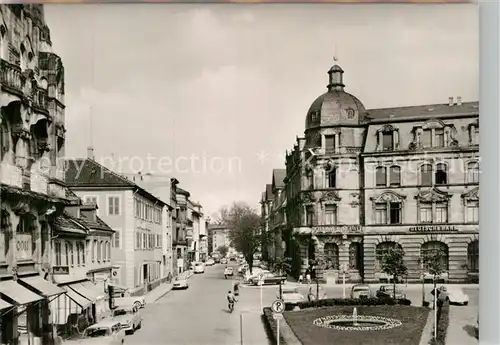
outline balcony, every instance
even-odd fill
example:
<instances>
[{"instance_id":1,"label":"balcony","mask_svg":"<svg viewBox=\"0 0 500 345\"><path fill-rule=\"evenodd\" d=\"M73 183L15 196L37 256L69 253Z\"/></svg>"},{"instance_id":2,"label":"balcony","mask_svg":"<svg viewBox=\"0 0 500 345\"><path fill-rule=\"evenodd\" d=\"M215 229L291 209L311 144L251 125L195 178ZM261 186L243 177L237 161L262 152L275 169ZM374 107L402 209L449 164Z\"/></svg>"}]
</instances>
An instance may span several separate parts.
<instances>
[{"instance_id":1,"label":"balcony","mask_svg":"<svg viewBox=\"0 0 500 345\"><path fill-rule=\"evenodd\" d=\"M33 108L38 111L45 114L49 115L48 104L48 94L47 90L45 90L37 86L33 88L32 92L33 102Z\"/></svg>"},{"instance_id":2,"label":"balcony","mask_svg":"<svg viewBox=\"0 0 500 345\"><path fill-rule=\"evenodd\" d=\"M21 68L4 60L0 60L0 70L1 68L0 77L0 82L5 90L19 96L23 96L23 88L25 84L25 77L22 73Z\"/></svg>"}]
</instances>

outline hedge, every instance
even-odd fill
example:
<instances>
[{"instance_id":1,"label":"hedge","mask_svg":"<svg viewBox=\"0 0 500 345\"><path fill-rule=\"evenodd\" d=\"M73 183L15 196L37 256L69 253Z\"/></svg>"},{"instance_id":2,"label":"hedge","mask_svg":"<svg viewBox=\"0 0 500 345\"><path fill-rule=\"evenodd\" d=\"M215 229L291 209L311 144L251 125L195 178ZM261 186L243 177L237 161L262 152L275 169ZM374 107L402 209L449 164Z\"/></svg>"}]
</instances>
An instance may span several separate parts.
<instances>
[{"instance_id":1,"label":"hedge","mask_svg":"<svg viewBox=\"0 0 500 345\"><path fill-rule=\"evenodd\" d=\"M276 320L273 319L273 312L271 308L267 307L266 306L263 310L262 320L264 324L265 329L269 339L271 340L272 344L276 344L277 342L277 324ZM286 345L286 343L284 339L280 333L280 344L285 345Z\"/></svg>"},{"instance_id":2,"label":"hedge","mask_svg":"<svg viewBox=\"0 0 500 345\"><path fill-rule=\"evenodd\" d=\"M438 304L437 315L437 339L432 338L429 344L432 345L445 345L446 341L446 335L449 324L449 303L448 301Z\"/></svg>"},{"instance_id":3,"label":"hedge","mask_svg":"<svg viewBox=\"0 0 500 345\"><path fill-rule=\"evenodd\" d=\"M391 298L385 297L387 298L371 298L349 299L321 299L317 301L309 301L297 303L300 309L304 309L317 307L340 306L346 306L357 305L370 306L393 305L399 304L400 305L411 305L411 301L407 299L397 300L397 301Z\"/></svg>"}]
</instances>

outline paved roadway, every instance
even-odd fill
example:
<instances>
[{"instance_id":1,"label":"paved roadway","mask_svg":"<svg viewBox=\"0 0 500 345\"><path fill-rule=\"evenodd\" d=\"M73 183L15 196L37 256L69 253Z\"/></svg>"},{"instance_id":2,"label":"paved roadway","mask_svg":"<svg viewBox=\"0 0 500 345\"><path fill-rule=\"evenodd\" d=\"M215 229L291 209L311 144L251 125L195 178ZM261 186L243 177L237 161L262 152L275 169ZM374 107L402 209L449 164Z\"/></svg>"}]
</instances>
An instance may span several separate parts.
<instances>
[{"instance_id":1,"label":"paved roadway","mask_svg":"<svg viewBox=\"0 0 500 345\"><path fill-rule=\"evenodd\" d=\"M260 295L257 289L243 291L233 313L228 312L226 298L227 291L232 288L233 281L224 279L224 265L215 266L207 267L204 274L197 274L190 278L188 290L172 291L153 305L146 306L141 312L143 317L142 328L136 331L134 335L127 335L125 345L242 345L240 338L240 316L242 312L243 345L269 345L259 314Z\"/></svg>"}]
</instances>

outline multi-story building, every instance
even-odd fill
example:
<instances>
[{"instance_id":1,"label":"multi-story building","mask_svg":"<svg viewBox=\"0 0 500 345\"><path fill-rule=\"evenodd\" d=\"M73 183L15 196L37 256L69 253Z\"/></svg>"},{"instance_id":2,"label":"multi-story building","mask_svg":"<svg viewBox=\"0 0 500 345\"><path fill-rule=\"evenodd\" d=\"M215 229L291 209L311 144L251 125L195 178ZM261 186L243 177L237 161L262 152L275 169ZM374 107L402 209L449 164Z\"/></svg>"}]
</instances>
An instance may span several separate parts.
<instances>
[{"instance_id":1,"label":"multi-story building","mask_svg":"<svg viewBox=\"0 0 500 345\"><path fill-rule=\"evenodd\" d=\"M64 172L62 162L65 144L64 89L64 70L61 59L53 52L49 29L45 22L43 5L1 4L0 9L1 22L0 27L0 187L0 321L2 327L0 334L0 344L17 344L20 340L17 324L19 316L27 319L27 330L30 337L45 344L50 338L49 304L52 299L65 291L51 283L51 254L50 235L55 219L70 202L66 198L63 186Z\"/></svg>"},{"instance_id":2,"label":"multi-story building","mask_svg":"<svg viewBox=\"0 0 500 345\"><path fill-rule=\"evenodd\" d=\"M190 249L193 251L193 260L197 262L201 261L200 255L201 251L201 240L204 236L202 232L204 225L204 221L202 207L199 203L192 202L191 204L192 206L191 215L193 222L193 237L191 247Z\"/></svg>"},{"instance_id":3,"label":"multi-story building","mask_svg":"<svg viewBox=\"0 0 500 345\"><path fill-rule=\"evenodd\" d=\"M294 258L296 274L303 273L319 255L326 259L326 267L316 267L316 272L327 280L338 278L339 271L346 271L350 281L377 281L388 278L381 272L381 259L388 248L399 247L403 249L409 270L408 280L416 280L429 275L425 266L426 258L438 251L444 254L442 264L446 271L442 278L451 282L472 281L477 279L478 265L478 184L479 180L478 131L478 102L467 102L451 97L448 103L367 110L357 98L344 91L343 70L337 64L328 71L330 77L327 92L317 98L307 112L305 137L298 139L292 151L286 155L286 231L281 232L286 245L285 255Z\"/></svg>"},{"instance_id":4,"label":"multi-story building","mask_svg":"<svg viewBox=\"0 0 500 345\"><path fill-rule=\"evenodd\" d=\"M213 224L208 224L208 236L210 239L209 243L212 245L209 249L210 253L217 252L218 248L222 246L228 247L229 251L233 252L235 250L231 246L231 242L229 236L229 229L223 225Z\"/></svg>"},{"instance_id":5,"label":"multi-story building","mask_svg":"<svg viewBox=\"0 0 500 345\"><path fill-rule=\"evenodd\" d=\"M117 284L129 288L134 295L144 293L159 285L163 253L164 214L163 209L168 206L161 200L134 182L114 172L100 164L94 159L93 150L89 149L88 158L82 159L67 160L66 182L77 195L86 202L92 202L98 205L97 215L107 223L115 232L111 249L113 268L113 278Z\"/></svg>"},{"instance_id":6,"label":"multi-story building","mask_svg":"<svg viewBox=\"0 0 500 345\"><path fill-rule=\"evenodd\" d=\"M97 321L108 316L110 312L108 298L106 291L106 284L111 281L112 266L111 261L111 243L114 231L96 215L96 204L80 204L66 208L64 213L57 218L53 230L52 245L53 281L66 292L51 303L51 312L53 322L62 337L71 336L71 332L65 332L70 329L69 325L77 325L80 318L85 318L87 322ZM68 196L79 201L78 197L68 190Z\"/></svg>"},{"instance_id":7,"label":"multi-story building","mask_svg":"<svg viewBox=\"0 0 500 345\"><path fill-rule=\"evenodd\" d=\"M187 239L192 239L192 221L188 215L188 202L190 193L181 188L176 186L176 198L175 231L173 234L173 241L172 243L174 251L174 266L177 270L176 274L181 273L188 269L190 264L189 257L190 259L189 249L190 241Z\"/></svg>"},{"instance_id":8,"label":"multi-story building","mask_svg":"<svg viewBox=\"0 0 500 345\"><path fill-rule=\"evenodd\" d=\"M200 225L199 236L200 240L199 249L199 260L203 262L205 262L208 257L208 240L207 231L208 223L207 219L202 217L200 220Z\"/></svg>"}]
</instances>

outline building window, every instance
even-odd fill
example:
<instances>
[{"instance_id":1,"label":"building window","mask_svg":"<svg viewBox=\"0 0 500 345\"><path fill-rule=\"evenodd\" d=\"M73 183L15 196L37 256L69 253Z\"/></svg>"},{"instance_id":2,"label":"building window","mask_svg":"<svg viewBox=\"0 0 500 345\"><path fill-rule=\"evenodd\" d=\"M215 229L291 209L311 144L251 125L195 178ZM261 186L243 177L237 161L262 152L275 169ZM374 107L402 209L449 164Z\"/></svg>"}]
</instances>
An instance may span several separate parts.
<instances>
[{"instance_id":1,"label":"building window","mask_svg":"<svg viewBox=\"0 0 500 345\"><path fill-rule=\"evenodd\" d=\"M434 147L444 147L445 145L445 136L444 129L435 129L434 133L435 143Z\"/></svg>"},{"instance_id":2,"label":"building window","mask_svg":"<svg viewBox=\"0 0 500 345\"><path fill-rule=\"evenodd\" d=\"M86 253L89 240L88 242L87 240L87 247L85 243L86 242L82 242L81 244L82 250L82 264L85 265L86 263L86 256L87 254Z\"/></svg>"},{"instance_id":3,"label":"building window","mask_svg":"<svg viewBox=\"0 0 500 345\"><path fill-rule=\"evenodd\" d=\"M325 262L326 266L325 269L336 270L340 269L339 268L339 249L337 244L333 243L326 243L324 246L324 250Z\"/></svg>"},{"instance_id":4,"label":"building window","mask_svg":"<svg viewBox=\"0 0 500 345\"><path fill-rule=\"evenodd\" d=\"M313 226L314 220L314 210L313 206L307 206L306 209L306 226Z\"/></svg>"},{"instance_id":5,"label":"building window","mask_svg":"<svg viewBox=\"0 0 500 345\"><path fill-rule=\"evenodd\" d=\"M375 224L387 224L387 204L385 203L376 203L375 206Z\"/></svg>"},{"instance_id":6,"label":"building window","mask_svg":"<svg viewBox=\"0 0 500 345\"><path fill-rule=\"evenodd\" d=\"M101 260L102 249L101 246L102 242L100 241L96 241L97 243L97 250L96 248L97 252L96 254L97 258L97 261L100 262Z\"/></svg>"},{"instance_id":7,"label":"building window","mask_svg":"<svg viewBox=\"0 0 500 345\"><path fill-rule=\"evenodd\" d=\"M448 247L445 243L438 241L431 241L423 244L421 248L421 254L425 270L429 270L429 263L432 259L436 257L437 253L440 253L439 260L440 265L446 272L448 269Z\"/></svg>"},{"instance_id":8,"label":"building window","mask_svg":"<svg viewBox=\"0 0 500 345\"><path fill-rule=\"evenodd\" d=\"M467 165L467 182L472 184L476 184L479 183L479 163L477 162L469 162Z\"/></svg>"},{"instance_id":9,"label":"building window","mask_svg":"<svg viewBox=\"0 0 500 345\"><path fill-rule=\"evenodd\" d=\"M98 205L97 204L97 197L95 196L85 196L85 199L84 199L86 203L90 203Z\"/></svg>"},{"instance_id":10,"label":"building window","mask_svg":"<svg viewBox=\"0 0 500 345\"><path fill-rule=\"evenodd\" d=\"M448 183L448 181L447 176L448 178L447 168L446 164L440 163L436 166L435 180L435 184L438 185L444 185Z\"/></svg>"},{"instance_id":11,"label":"building window","mask_svg":"<svg viewBox=\"0 0 500 345\"><path fill-rule=\"evenodd\" d=\"M113 245L116 248L120 248L121 244L121 230L117 229L115 229Z\"/></svg>"},{"instance_id":12,"label":"building window","mask_svg":"<svg viewBox=\"0 0 500 345\"><path fill-rule=\"evenodd\" d=\"M362 252L361 248L361 244L357 242L352 242L349 246L349 268L355 270L359 270L361 267Z\"/></svg>"},{"instance_id":13,"label":"building window","mask_svg":"<svg viewBox=\"0 0 500 345\"><path fill-rule=\"evenodd\" d=\"M119 215L120 213L120 198L115 196L111 196L113 197L108 197L108 214L111 215Z\"/></svg>"},{"instance_id":14,"label":"building window","mask_svg":"<svg viewBox=\"0 0 500 345\"><path fill-rule=\"evenodd\" d=\"M432 165L429 164L425 164L420 167L420 182L421 186L432 186Z\"/></svg>"},{"instance_id":15,"label":"building window","mask_svg":"<svg viewBox=\"0 0 500 345\"><path fill-rule=\"evenodd\" d=\"M377 167L376 170L376 186L385 186L387 185L386 172L386 168L384 167Z\"/></svg>"},{"instance_id":16,"label":"building window","mask_svg":"<svg viewBox=\"0 0 500 345\"><path fill-rule=\"evenodd\" d=\"M471 223L478 223L479 221L479 201L477 200L470 200L466 201L466 206L467 210L466 212L467 218L466 222Z\"/></svg>"},{"instance_id":17,"label":"building window","mask_svg":"<svg viewBox=\"0 0 500 345\"><path fill-rule=\"evenodd\" d=\"M448 221L448 206L446 202L435 203L436 211L435 223L447 223Z\"/></svg>"},{"instance_id":18,"label":"building window","mask_svg":"<svg viewBox=\"0 0 500 345\"><path fill-rule=\"evenodd\" d=\"M479 272L479 240L475 240L468 244L467 254L468 256L468 261L467 265L470 272Z\"/></svg>"},{"instance_id":19,"label":"building window","mask_svg":"<svg viewBox=\"0 0 500 345\"><path fill-rule=\"evenodd\" d=\"M389 205L389 224L401 224L402 209L401 204L402 203L396 202L390 202Z\"/></svg>"},{"instance_id":20,"label":"building window","mask_svg":"<svg viewBox=\"0 0 500 345\"><path fill-rule=\"evenodd\" d=\"M336 188L336 167L331 167L327 169L326 170L326 184L327 188Z\"/></svg>"},{"instance_id":21,"label":"building window","mask_svg":"<svg viewBox=\"0 0 500 345\"><path fill-rule=\"evenodd\" d=\"M421 143L422 147L426 148L431 147L432 144L431 139L432 133L430 129L426 129L428 130L423 130L421 137Z\"/></svg>"},{"instance_id":22,"label":"building window","mask_svg":"<svg viewBox=\"0 0 500 345\"><path fill-rule=\"evenodd\" d=\"M181 248L177 248L177 259L181 259L182 257L182 250Z\"/></svg>"},{"instance_id":23,"label":"building window","mask_svg":"<svg viewBox=\"0 0 500 345\"><path fill-rule=\"evenodd\" d=\"M335 153L336 151L335 139L335 135L325 135L325 149L326 153Z\"/></svg>"},{"instance_id":24,"label":"building window","mask_svg":"<svg viewBox=\"0 0 500 345\"><path fill-rule=\"evenodd\" d=\"M423 223L432 223L432 203L425 203L421 202L419 205L420 211L420 222Z\"/></svg>"},{"instance_id":25,"label":"building window","mask_svg":"<svg viewBox=\"0 0 500 345\"><path fill-rule=\"evenodd\" d=\"M337 223L337 206L335 205L326 205L325 208L325 225L336 225Z\"/></svg>"},{"instance_id":26,"label":"building window","mask_svg":"<svg viewBox=\"0 0 500 345\"><path fill-rule=\"evenodd\" d=\"M384 151L393 150L394 148L394 136L392 131L386 131L382 133L382 147Z\"/></svg>"},{"instance_id":27,"label":"building window","mask_svg":"<svg viewBox=\"0 0 500 345\"><path fill-rule=\"evenodd\" d=\"M111 259L111 246L110 242L107 242L107 260L110 261Z\"/></svg>"},{"instance_id":28,"label":"building window","mask_svg":"<svg viewBox=\"0 0 500 345\"><path fill-rule=\"evenodd\" d=\"M391 241L385 241L387 242L382 242L377 245L376 248L376 263L375 261L377 271L380 271L383 263L384 257L394 250L398 250L403 251L403 249L401 245L395 242Z\"/></svg>"},{"instance_id":29,"label":"building window","mask_svg":"<svg viewBox=\"0 0 500 345\"><path fill-rule=\"evenodd\" d=\"M148 234L144 233L142 235L142 241L141 245L142 243L141 249L146 249L147 247L147 237L146 235Z\"/></svg>"},{"instance_id":30,"label":"building window","mask_svg":"<svg viewBox=\"0 0 500 345\"><path fill-rule=\"evenodd\" d=\"M136 231L135 236L135 249L139 249L141 248L140 245L141 234L140 233Z\"/></svg>"},{"instance_id":31,"label":"building window","mask_svg":"<svg viewBox=\"0 0 500 345\"><path fill-rule=\"evenodd\" d=\"M65 245L66 266L69 266L70 264L70 243L68 242L66 242Z\"/></svg>"},{"instance_id":32,"label":"building window","mask_svg":"<svg viewBox=\"0 0 500 345\"><path fill-rule=\"evenodd\" d=\"M58 241L54 243L55 262L56 267L57 266L61 266L62 264L62 258L61 243Z\"/></svg>"},{"instance_id":33,"label":"building window","mask_svg":"<svg viewBox=\"0 0 500 345\"><path fill-rule=\"evenodd\" d=\"M79 267L81 264L81 260L82 246L80 242L77 242L76 245L76 258L77 258L76 262Z\"/></svg>"},{"instance_id":34,"label":"building window","mask_svg":"<svg viewBox=\"0 0 500 345\"><path fill-rule=\"evenodd\" d=\"M390 182L389 180L390 186L400 186L401 184L401 180L400 167L398 166L393 166L391 167L390 168Z\"/></svg>"}]
</instances>

